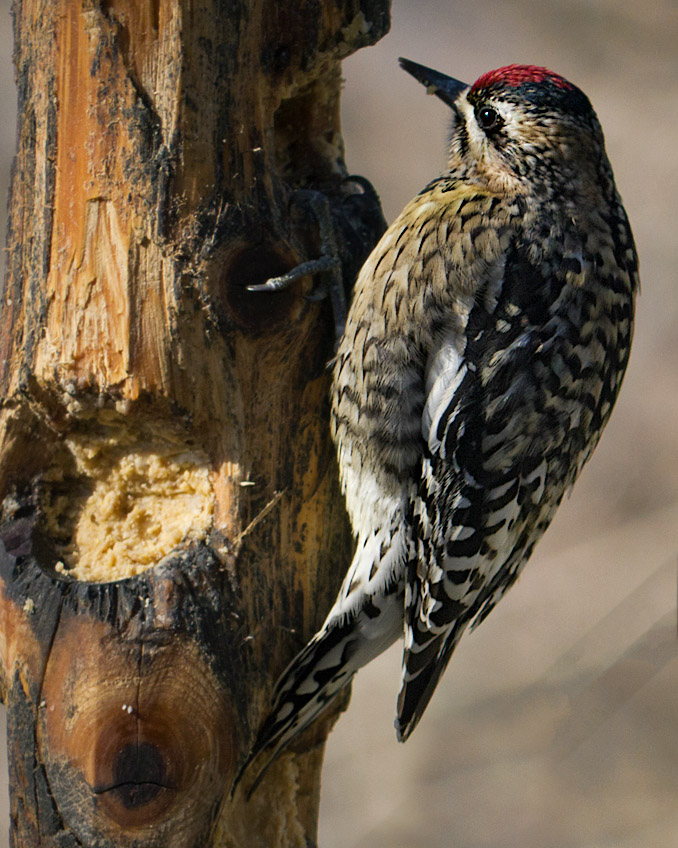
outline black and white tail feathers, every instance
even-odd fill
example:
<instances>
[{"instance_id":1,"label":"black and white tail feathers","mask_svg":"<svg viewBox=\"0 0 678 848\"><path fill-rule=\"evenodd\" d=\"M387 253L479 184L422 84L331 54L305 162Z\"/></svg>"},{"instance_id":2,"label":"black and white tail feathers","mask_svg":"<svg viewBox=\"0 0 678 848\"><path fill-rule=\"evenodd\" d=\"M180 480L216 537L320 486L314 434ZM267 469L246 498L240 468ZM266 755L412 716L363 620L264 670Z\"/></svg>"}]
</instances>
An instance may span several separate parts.
<instances>
[{"instance_id":1,"label":"black and white tail feathers","mask_svg":"<svg viewBox=\"0 0 678 848\"><path fill-rule=\"evenodd\" d=\"M365 595L361 608L343 613L340 602L334 607L323 627L292 661L276 685L272 707L259 731L257 738L233 785L232 794L244 774L255 761L261 760L255 780L248 790L248 797L255 790L267 770L287 745L313 722L352 679L357 670L380 654L402 634L403 595L396 585L380 597L380 607L375 606L370 597Z\"/></svg>"},{"instance_id":2,"label":"black and white tail feathers","mask_svg":"<svg viewBox=\"0 0 678 848\"><path fill-rule=\"evenodd\" d=\"M343 625L318 633L292 661L276 685L272 707L259 731L257 738L233 785L233 792L247 769L262 755L266 755L248 792L248 797L256 789L267 770L290 741L308 727L330 702L351 680L355 672L350 665L350 657L357 651L358 641L353 622L347 622Z\"/></svg>"}]
</instances>

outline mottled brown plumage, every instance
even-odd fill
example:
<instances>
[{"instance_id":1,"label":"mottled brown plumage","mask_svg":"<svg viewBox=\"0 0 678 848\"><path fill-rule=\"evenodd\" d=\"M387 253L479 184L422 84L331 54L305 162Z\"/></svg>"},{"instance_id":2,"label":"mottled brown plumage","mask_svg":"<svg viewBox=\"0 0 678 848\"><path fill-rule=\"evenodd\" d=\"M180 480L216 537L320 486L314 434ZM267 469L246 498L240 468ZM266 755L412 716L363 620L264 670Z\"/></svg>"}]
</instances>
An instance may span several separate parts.
<instances>
[{"instance_id":1,"label":"mottled brown plumage","mask_svg":"<svg viewBox=\"0 0 678 848\"><path fill-rule=\"evenodd\" d=\"M403 59L403 66L450 106L454 119L447 169L407 205L382 238L361 271L334 367L332 423L348 510L356 538L356 553L338 597L321 630L292 663L278 685L276 701L252 754L270 748L273 755L312 720L361 667L401 635L405 640L403 682L398 702L397 735L404 740L416 725L466 626L481 621L513 583L596 444L614 405L629 356L638 276L633 239L605 151L600 125L585 95L562 77L534 66L510 66L484 75L471 87Z\"/></svg>"}]
</instances>

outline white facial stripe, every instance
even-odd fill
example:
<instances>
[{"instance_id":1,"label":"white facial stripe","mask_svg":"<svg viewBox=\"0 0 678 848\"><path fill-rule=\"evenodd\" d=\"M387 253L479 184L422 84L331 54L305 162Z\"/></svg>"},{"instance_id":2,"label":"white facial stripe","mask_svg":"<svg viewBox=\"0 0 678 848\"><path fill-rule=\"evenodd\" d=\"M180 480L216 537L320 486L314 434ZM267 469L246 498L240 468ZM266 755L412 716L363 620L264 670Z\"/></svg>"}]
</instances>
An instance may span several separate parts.
<instances>
[{"instance_id":1,"label":"white facial stripe","mask_svg":"<svg viewBox=\"0 0 678 848\"><path fill-rule=\"evenodd\" d=\"M472 150L476 151L484 145L486 141L486 135L480 128L477 123L474 112L474 108L467 99L466 95L462 95L456 103L463 117L466 126L469 143Z\"/></svg>"},{"instance_id":2,"label":"white facial stripe","mask_svg":"<svg viewBox=\"0 0 678 848\"><path fill-rule=\"evenodd\" d=\"M478 124L473 106L464 95L457 100L457 105L464 118L470 142L473 147L477 147L484 146L487 142L487 137L485 133ZM488 101L489 106L497 111L501 117L504 127L504 131L511 135L519 128L519 123L516 119L516 110L504 101Z\"/></svg>"}]
</instances>

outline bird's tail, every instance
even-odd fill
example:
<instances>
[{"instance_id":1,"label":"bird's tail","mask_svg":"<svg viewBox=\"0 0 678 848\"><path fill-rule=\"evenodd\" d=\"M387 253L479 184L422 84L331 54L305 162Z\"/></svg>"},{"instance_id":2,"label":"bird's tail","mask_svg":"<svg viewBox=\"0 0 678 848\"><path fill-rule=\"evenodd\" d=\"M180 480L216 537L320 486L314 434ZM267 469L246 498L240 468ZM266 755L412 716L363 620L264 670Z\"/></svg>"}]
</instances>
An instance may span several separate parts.
<instances>
[{"instance_id":1,"label":"bird's tail","mask_svg":"<svg viewBox=\"0 0 678 848\"><path fill-rule=\"evenodd\" d=\"M356 613L327 621L323 627L293 660L276 685L272 708L260 729L255 743L232 788L232 793L246 771L255 760L261 760L260 769L254 782L248 791L248 796L256 789L265 772L290 741L308 727L351 680L357 670L386 649L402 632L402 594L393 593L380 611L368 600Z\"/></svg>"}]
</instances>

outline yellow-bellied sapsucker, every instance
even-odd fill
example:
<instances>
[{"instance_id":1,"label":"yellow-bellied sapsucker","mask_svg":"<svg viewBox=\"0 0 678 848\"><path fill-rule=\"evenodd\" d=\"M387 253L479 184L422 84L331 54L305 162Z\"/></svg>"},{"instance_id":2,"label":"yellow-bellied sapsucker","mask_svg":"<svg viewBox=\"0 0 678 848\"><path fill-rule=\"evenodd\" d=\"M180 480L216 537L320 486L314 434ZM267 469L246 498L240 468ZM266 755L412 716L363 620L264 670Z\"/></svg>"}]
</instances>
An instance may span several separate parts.
<instances>
[{"instance_id":1,"label":"yellow-bellied sapsucker","mask_svg":"<svg viewBox=\"0 0 678 848\"><path fill-rule=\"evenodd\" d=\"M331 420L346 501L357 543L355 555L335 603L322 628L292 662L277 686L275 703L261 730L248 762L265 749L273 757L321 712L358 669L404 635L403 678L395 720L399 740L405 740L416 726L466 626L482 621L517 577L597 443L612 410L629 359L638 276L634 241L605 151L602 130L587 97L571 83L542 67L514 65L486 73L470 86L403 59L402 66L451 107L453 124L447 169L408 204L383 237L360 272L334 367Z\"/></svg>"}]
</instances>

